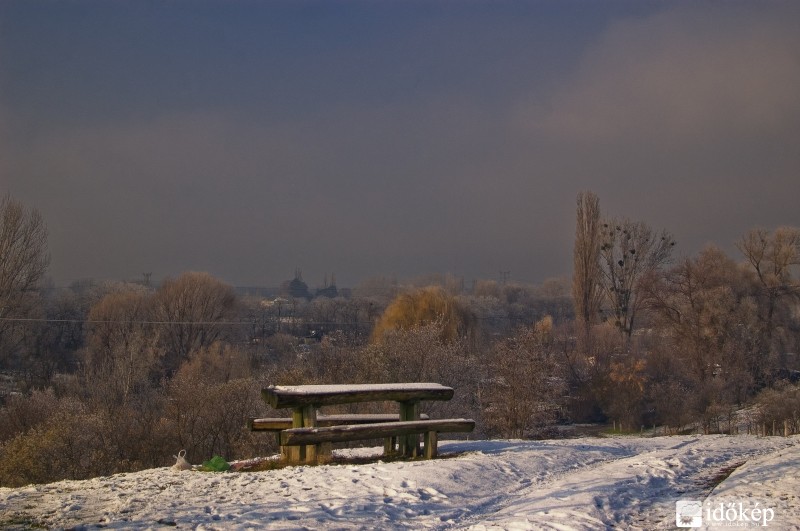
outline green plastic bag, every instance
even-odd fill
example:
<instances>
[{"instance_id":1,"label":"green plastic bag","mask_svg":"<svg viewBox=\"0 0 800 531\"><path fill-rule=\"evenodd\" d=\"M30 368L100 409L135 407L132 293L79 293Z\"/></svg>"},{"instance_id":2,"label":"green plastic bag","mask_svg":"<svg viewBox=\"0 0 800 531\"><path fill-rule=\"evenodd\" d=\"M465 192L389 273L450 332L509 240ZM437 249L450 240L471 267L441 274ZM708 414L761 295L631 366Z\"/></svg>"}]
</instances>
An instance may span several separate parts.
<instances>
[{"instance_id":1,"label":"green plastic bag","mask_svg":"<svg viewBox=\"0 0 800 531\"><path fill-rule=\"evenodd\" d=\"M228 471L232 466L220 456L214 456L210 460L203 462L202 467L203 471L221 472Z\"/></svg>"}]
</instances>

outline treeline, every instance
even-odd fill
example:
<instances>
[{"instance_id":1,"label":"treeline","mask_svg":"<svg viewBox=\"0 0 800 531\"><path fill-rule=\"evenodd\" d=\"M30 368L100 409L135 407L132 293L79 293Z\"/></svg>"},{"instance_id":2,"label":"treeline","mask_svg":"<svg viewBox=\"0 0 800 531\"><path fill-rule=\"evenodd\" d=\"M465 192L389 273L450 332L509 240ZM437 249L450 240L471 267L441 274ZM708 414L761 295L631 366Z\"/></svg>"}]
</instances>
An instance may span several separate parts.
<instances>
[{"instance_id":1,"label":"treeline","mask_svg":"<svg viewBox=\"0 0 800 531\"><path fill-rule=\"evenodd\" d=\"M628 427L663 425L674 429L698 421L706 431L718 430L732 419L733 412L768 388L776 388L770 397L782 396L785 408L762 407L759 422L788 421L797 433L799 413L795 388L787 385L798 381L800 362L797 358L800 335L800 283L797 276L800 259L800 229L783 226L773 231L755 228L740 238L736 246L741 255L736 260L712 245L693 257L673 258L674 238L667 231L655 231L642 222L601 216L598 196L588 192L579 194L577 204L573 289L576 312L576 345L567 359L572 387L587 414L611 418ZM767 409L781 418L767 418Z\"/></svg>"},{"instance_id":2,"label":"treeline","mask_svg":"<svg viewBox=\"0 0 800 531\"><path fill-rule=\"evenodd\" d=\"M85 283L45 299L42 320L16 322L20 336L14 356L6 357L6 374L15 378L16 391L5 395L0 416L0 480L5 485L88 477L169 464L177 451L184 448L196 462L217 454L230 459L275 453L274 437L249 432L244 425L248 417L269 414L259 395L262 387L269 384L436 381L458 389L456 400L429 406L433 416L480 416L487 411L482 434L530 436L557 418L562 386L549 387L551 378L561 382L554 352L540 348L553 342L551 319L519 339L525 351L491 340L502 319L477 319L487 296L456 296L439 287L402 289L393 299L370 298L370 305L356 298L324 300L325 308L335 305L345 312L360 304L376 313L370 329L346 328L317 333L319 323L337 323L338 319L320 321L315 302L297 301L270 317L267 325L251 318L275 302L236 297L231 287L205 273L188 272L152 290L137 284ZM508 363L534 373L548 392L533 395L532 379L524 379ZM507 393L505 385L487 385L492 368L515 379ZM534 298L535 290L487 285L483 287L506 293L513 302L524 292ZM525 393L529 395L528 415L517 412ZM548 370L536 372L532 362L541 357ZM547 304L569 304L563 296ZM71 319L53 313L68 309Z\"/></svg>"},{"instance_id":3,"label":"treeline","mask_svg":"<svg viewBox=\"0 0 800 531\"><path fill-rule=\"evenodd\" d=\"M796 270L800 248L799 230L753 231L739 241L740 262L711 247L694 257L675 260L672 236L631 220L603 218L595 195L585 192L578 199L573 280L555 279L536 286L480 280L469 287L453 276L431 277L402 285L391 279L370 279L341 297L259 297L238 295L232 287L206 273L188 272L154 287L133 283L87 281L59 290L42 285L46 269L46 232L39 214L8 197L0 204L0 248L6 258L0 262L0 397L0 486L100 475L170 464L180 448L196 463L217 454L233 460L276 452L273 438L246 430L246 418L268 414L259 392L266 384L363 383L434 381L456 388L454 401L428 404L430 414L476 418L480 437L553 437L568 423L612 421L630 430L657 425L676 431L695 422L708 431L730 429L733 411L752 401L760 401L761 423L787 421L797 430L800 395L789 383L797 375L800 310Z\"/></svg>"}]
</instances>

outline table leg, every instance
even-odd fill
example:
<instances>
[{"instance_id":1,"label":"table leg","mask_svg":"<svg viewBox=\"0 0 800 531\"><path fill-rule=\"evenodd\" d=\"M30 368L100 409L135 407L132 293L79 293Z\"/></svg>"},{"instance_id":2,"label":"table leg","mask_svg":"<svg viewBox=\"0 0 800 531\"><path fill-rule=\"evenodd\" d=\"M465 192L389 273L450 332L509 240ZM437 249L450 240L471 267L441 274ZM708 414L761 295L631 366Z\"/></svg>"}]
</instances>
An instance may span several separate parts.
<instances>
[{"instance_id":1,"label":"table leg","mask_svg":"<svg viewBox=\"0 0 800 531\"><path fill-rule=\"evenodd\" d=\"M293 428L308 427L316 427L316 408L310 405L293 409L292 418L292 424ZM296 462L316 463L317 459L316 445L303 445L301 446L292 446L289 450L288 455L291 461Z\"/></svg>"},{"instance_id":2,"label":"table leg","mask_svg":"<svg viewBox=\"0 0 800 531\"><path fill-rule=\"evenodd\" d=\"M399 437L399 454L405 457L417 457L420 453L420 442L418 433L410 435ZM405 402L400 402L400 421L412 421L419 420L420 416L420 405L419 401L409 401Z\"/></svg>"},{"instance_id":3,"label":"table leg","mask_svg":"<svg viewBox=\"0 0 800 531\"><path fill-rule=\"evenodd\" d=\"M384 441L384 456L389 457L393 455L395 451L395 443L396 437L386 437Z\"/></svg>"}]
</instances>

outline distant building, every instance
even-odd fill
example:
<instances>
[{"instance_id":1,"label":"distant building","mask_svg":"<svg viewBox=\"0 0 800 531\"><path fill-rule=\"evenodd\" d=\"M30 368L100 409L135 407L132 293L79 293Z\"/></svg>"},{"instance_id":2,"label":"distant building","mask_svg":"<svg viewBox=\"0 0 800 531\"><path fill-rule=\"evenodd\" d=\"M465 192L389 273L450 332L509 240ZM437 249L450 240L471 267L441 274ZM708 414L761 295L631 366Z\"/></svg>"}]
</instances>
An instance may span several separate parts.
<instances>
[{"instance_id":1,"label":"distant building","mask_svg":"<svg viewBox=\"0 0 800 531\"><path fill-rule=\"evenodd\" d=\"M312 295L309 291L307 284L302 280L302 275L300 269L296 269L294 280L284 282L281 287L281 294L284 296L297 299L304 298L308 300L312 299Z\"/></svg>"},{"instance_id":2,"label":"distant building","mask_svg":"<svg viewBox=\"0 0 800 531\"><path fill-rule=\"evenodd\" d=\"M330 283L329 283L326 275L323 287L316 290L315 297L321 297L336 298L339 294L337 289L335 280L335 276L332 275Z\"/></svg>"}]
</instances>

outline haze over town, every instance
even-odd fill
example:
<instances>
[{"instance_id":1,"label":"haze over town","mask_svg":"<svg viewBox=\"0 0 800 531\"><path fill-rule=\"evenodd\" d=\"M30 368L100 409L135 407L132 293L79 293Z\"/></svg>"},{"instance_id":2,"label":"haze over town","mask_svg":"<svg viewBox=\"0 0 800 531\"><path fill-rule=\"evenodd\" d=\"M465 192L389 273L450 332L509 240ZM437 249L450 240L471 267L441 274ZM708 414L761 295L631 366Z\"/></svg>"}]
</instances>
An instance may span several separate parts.
<instances>
[{"instance_id":1,"label":"haze over town","mask_svg":"<svg viewBox=\"0 0 800 531\"><path fill-rule=\"evenodd\" d=\"M300 268L311 286L333 272L345 287L375 275L409 277L433 272L492 279L509 270L512 280L536 282L571 272L575 198L581 189L597 192L604 212L640 220L674 234L680 254L693 255L711 241L734 254L733 243L750 228L800 224L797 201L800 191L800 5L794 2L263 2L137 2L4 0L0 5L0 189L41 212L49 229L50 275L59 286L81 278L140 278L145 271L160 279L188 270L206 271L235 285L276 285Z\"/></svg>"}]
</instances>

